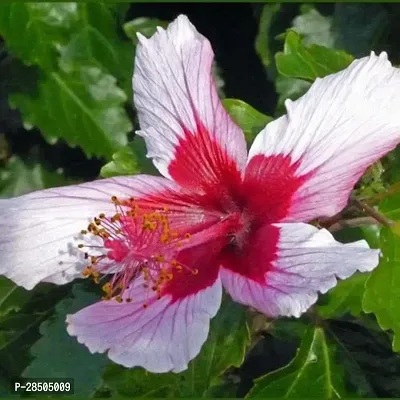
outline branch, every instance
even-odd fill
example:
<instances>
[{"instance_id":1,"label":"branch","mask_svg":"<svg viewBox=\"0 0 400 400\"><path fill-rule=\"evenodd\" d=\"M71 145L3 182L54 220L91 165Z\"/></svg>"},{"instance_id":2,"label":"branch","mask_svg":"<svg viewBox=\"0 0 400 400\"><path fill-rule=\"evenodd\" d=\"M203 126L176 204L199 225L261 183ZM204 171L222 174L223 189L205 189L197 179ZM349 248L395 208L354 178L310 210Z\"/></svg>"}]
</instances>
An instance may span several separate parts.
<instances>
[{"instance_id":1,"label":"branch","mask_svg":"<svg viewBox=\"0 0 400 400\"><path fill-rule=\"evenodd\" d=\"M383 225L388 227L392 227L394 224L394 222L386 217L382 214L372 207L361 201L355 198L352 198L352 203L359 209L366 214L373 218L378 222Z\"/></svg>"},{"instance_id":2,"label":"branch","mask_svg":"<svg viewBox=\"0 0 400 400\"><path fill-rule=\"evenodd\" d=\"M346 220L341 220L333 224L327 228L330 232L335 232L345 228L353 228L362 226L367 225L372 225L380 223L378 222L377 222L375 218L371 217L357 217L359 218L355 218Z\"/></svg>"}]
</instances>

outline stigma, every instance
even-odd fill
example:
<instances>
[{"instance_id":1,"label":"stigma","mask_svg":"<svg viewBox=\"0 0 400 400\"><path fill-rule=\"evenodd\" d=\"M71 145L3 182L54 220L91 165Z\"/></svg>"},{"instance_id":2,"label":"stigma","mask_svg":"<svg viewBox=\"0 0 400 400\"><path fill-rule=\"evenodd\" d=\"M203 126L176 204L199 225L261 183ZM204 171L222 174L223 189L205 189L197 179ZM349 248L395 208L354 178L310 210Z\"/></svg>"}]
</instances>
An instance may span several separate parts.
<instances>
[{"instance_id":1,"label":"stigma","mask_svg":"<svg viewBox=\"0 0 400 400\"><path fill-rule=\"evenodd\" d=\"M134 280L141 278L144 288L150 292L148 298L160 299L163 295L163 289L172 279L176 279L183 269L187 269L195 275L198 271L180 263L177 258L181 249L189 245L191 235L187 232L180 232L172 229L170 221L169 211L166 207L150 210L141 208L133 198L126 200L121 200L114 196L110 198L115 207L115 213L108 215L102 213L95 217L81 234L89 237L87 242L97 244L79 244L78 247L84 251L84 257L87 261L87 267L82 271L82 276L92 278L96 284L101 284L104 292L103 300L115 299L119 303L133 301L125 294ZM148 307L145 302L142 307Z\"/></svg>"}]
</instances>

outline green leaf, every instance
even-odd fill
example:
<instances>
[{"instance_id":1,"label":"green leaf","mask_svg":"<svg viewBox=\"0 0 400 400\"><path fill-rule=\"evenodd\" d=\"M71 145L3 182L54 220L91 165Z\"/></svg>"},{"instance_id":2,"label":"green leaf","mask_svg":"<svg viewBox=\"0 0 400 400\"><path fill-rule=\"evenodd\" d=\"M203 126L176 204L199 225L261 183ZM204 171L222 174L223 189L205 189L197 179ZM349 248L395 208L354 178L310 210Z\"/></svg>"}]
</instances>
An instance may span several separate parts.
<instances>
[{"instance_id":1,"label":"green leaf","mask_svg":"<svg viewBox=\"0 0 400 400\"><path fill-rule=\"evenodd\" d=\"M236 99L224 99L223 104L225 108L232 118L241 128L244 132L248 143L251 144L260 131L270 122L274 119L261 113L243 101Z\"/></svg>"},{"instance_id":2,"label":"green leaf","mask_svg":"<svg viewBox=\"0 0 400 400\"><path fill-rule=\"evenodd\" d=\"M400 351L400 293L399 289L400 285L400 237L396 235L388 228L383 228L381 232L381 247L383 255L378 266L372 273L366 284L366 288L363 300L363 308L366 313L374 313L381 328L385 330L391 329L394 333L393 347L394 351Z\"/></svg>"},{"instance_id":3,"label":"green leaf","mask_svg":"<svg viewBox=\"0 0 400 400\"><path fill-rule=\"evenodd\" d=\"M7 377L11 379L19 375L29 361L29 346L38 338L38 329L39 325L49 314L45 312L30 312L28 315L24 309L22 312L9 314L4 317L0 318L0 376Z\"/></svg>"},{"instance_id":4,"label":"green leaf","mask_svg":"<svg viewBox=\"0 0 400 400\"><path fill-rule=\"evenodd\" d=\"M4 373L4 375L11 379L21 375L22 372L31 360L30 349L33 343L39 339L39 330L40 324L52 314L55 304L69 292L69 285L59 286L55 286L48 284L41 284L31 291L29 293L31 297L28 302L26 302L18 313L10 313L0 319L0 375Z\"/></svg>"},{"instance_id":5,"label":"green leaf","mask_svg":"<svg viewBox=\"0 0 400 400\"><path fill-rule=\"evenodd\" d=\"M246 322L246 314L242 307L227 299L223 304L220 311L211 323L210 334L199 355L191 361L187 370L179 374L151 374L140 368L128 369L115 365L108 367L104 376L104 386L110 388L115 394L131 397L205 397L211 395L223 382L221 375L231 366L240 366L244 359L246 348L249 342L249 334Z\"/></svg>"},{"instance_id":6,"label":"green leaf","mask_svg":"<svg viewBox=\"0 0 400 400\"><path fill-rule=\"evenodd\" d=\"M123 107L126 97L125 93L117 87L115 78L96 67L81 66L79 70L73 73L53 72L42 77L39 82L38 93L16 93L11 98L12 105L19 108L25 120L29 125L39 127L46 139L51 143L55 143L58 138L62 138L71 146L80 145L88 156L94 155L110 157L118 148L126 144L126 133L131 130L131 124Z\"/></svg>"},{"instance_id":7,"label":"green leaf","mask_svg":"<svg viewBox=\"0 0 400 400\"><path fill-rule=\"evenodd\" d=\"M337 364L342 365L345 371L346 384L349 389L354 391L362 398L398 398L400 395L400 381L398 377L400 373L400 356L392 351L391 340L388 334L381 331L374 319L364 316L363 318L352 321L329 321L327 328L327 335L335 346L337 355L336 360Z\"/></svg>"},{"instance_id":8,"label":"green leaf","mask_svg":"<svg viewBox=\"0 0 400 400\"><path fill-rule=\"evenodd\" d=\"M396 221L400 221L400 193L395 193L391 195L382 200L380 204L379 205L379 211L383 213L387 217L391 219Z\"/></svg>"},{"instance_id":9,"label":"green leaf","mask_svg":"<svg viewBox=\"0 0 400 400\"><path fill-rule=\"evenodd\" d=\"M336 3L333 18L333 28L336 38L336 47L346 51L358 58L364 56L369 55L370 49L375 49L383 35L389 23L389 14L383 4L366 4Z\"/></svg>"},{"instance_id":10,"label":"green leaf","mask_svg":"<svg viewBox=\"0 0 400 400\"><path fill-rule=\"evenodd\" d=\"M26 314L22 313L17 313L8 315L0 319L0 351L1 351L15 342L22 336L28 332L45 318L47 314L45 313Z\"/></svg>"},{"instance_id":11,"label":"green leaf","mask_svg":"<svg viewBox=\"0 0 400 400\"><path fill-rule=\"evenodd\" d=\"M127 22L123 25L123 29L126 35L131 39L134 44L138 44L137 33L141 33L148 38L152 36L157 31L157 27L161 27L166 28L168 25L168 21L165 21L154 18L140 17Z\"/></svg>"},{"instance_id":12,"label":"green leaf","mask_svg":"<svg viewBox=\"0 0 400 400\"><path fill-rule=\"evenodd\" d=\"M80 63L101 66L106 71L124 81L131 75L133 60L133 45L128 41L124 42L118 33L118 29L116 25L116 17L109 5L101 2L89 3L7 3L0 5L0 31L11 51L25 63L37 65L44 69L56 69L58 55L62 55L60 65L65 72L75 68L74 64Z\"/></svg>"},{"instance_id":13,"label":"green leaf","mask_svg":"<svg viewBox=\"0 0 400 400\"><path fill-rule=\"evenodd\" d=\"M336 364L333 355L333 350L322 328L316 327L308 330L304 337L298 353L291 363L285 367L270 373L256 380L255 385L247 396L248 398L261 397L324 398L339 398L346 394L343 383L343 372L340 366Z\"/></svg>"},{"instance_id":14,"label":"green leaf","mask_svg":"<svg viewBox=\"0 0 400 400\"><path fill-rule=\"evenodd\" d=\"M364 238L368 243L371 248L375 248L376 249L380 248L380 236L381 226L379 225L364 225L366 226L361 226L360 228L363 234Z\"/></svg>"},{"instance_id":15,"label":"green leaf","mask_svg":"<svg viewBox=\"0 0 400 400\"><path fill-rule=\"evenodd\" d=\"M347 67L352 62L353 57L343 51L329 49L325 47L317 45L311 45L309 48L304 45L300 35L293 31L289 31L286 36L284 48L284 52L277 53L275 57L278 70L281 74L289 77L306 79L313 82L317 77L322 77L339 71Z\"/></svg>"},{"instance_id":16,"label":"green leaf","mask_svg":"<svg viewBox=\"0 0 400 400\"><path fill-rule=\"evenodd\" d=\"M301 340L305 335L309 328L309 322L305 319L285 319L283 318L274 320L268 330L271 335L277 339L286 342L295 342L300 343Z\"/></svg>"},{"instance_id":17,"label":"green leaf","mask_svg":"<svg viewBox=\"0 0 400 400\"><path fill-rule=\"evenodd\" d=\"M90 395L96 388L99 383L105 366L108 361L104 354L92 354L82 345L77 342L75 338L69 336L66 330L66 315L76 312L85 307L99 300L98 296L92 293L85 291L83 284L76 284L73 289L73 298L68 298L61 301L57 304L55 314L50 320L43 322L40 328L41 338L32 346L31 351L34 361L23 371L23 376L27 378L38 378L42 377L53 378L59 378L68 377L74 379L75 393L81 395Z\"/></svg>"},{"instance_id":18,"label":"green leaf","mask_svg":"<svg viewBox=\"0 0 400 400\"><path fill-rule=\"evenodd\" d=\"M61 56L59 62L60 68L64 71L70 73L79 69L80 65L90 65L98 67L103 71L115 77L120 87L123 88L128 99L132 100L132 88L131 81L133 68L134 52L134 47L131 42L120 37L116 24L116 19L109 5L101 2L89 2L87 3L78 3L77 20L76 28L71 33L69 43L59 49Z\"/></svg>"},{"instance_id":19,"label":"green leaf","mask_svg":"<svg viewBox=\"0 0 400 400\"><path fill-rule=\"evenodd\" d=\"M20 310L23 305L30 299L31 293L23 288L18 286L11 281L5 278L0 276L0 317L4 316L12 311L16 312Z\"/></svg>"},{"instance_id":20,"label":"green leaf","mask_svg":"<svg viewBox=\"0 0 400 400\"><path fill-rule=\"evenodd\" d=\"M74 27L77 20L77 3L57 3L35 2L28 3L4 2L0 3L0 34L5 40L8 48L19 58L25 63L29 65L33 64L49 70L56 68L56 54L59 47L67 42L69 30Z\"/></svg>"},{"instance_id":21,"label":"green leaf","mask_svg":"<svg viewBox=\"0 0 400 400\"><path fill-rule=\"evenodd\" d=\"M25 164L20 158L14 156L9 159L5 167L0 169L0 197L13 197L18 196L37 190L61 185L67 182L65 178L58 172L52 172L48 171L41 165L37 163L30 165Z\"/></svg>"},{"instance_id":22,"label":"green leaf","mask_svg":"<svg viewBox=\"0 0 400 400\"><path fill-rule=\"evenodd\" d=\"M172 374L153 374L148 372L141 368L127 369L115 364L108 366L103 376L103 385L111 390L114 396L125 396L131 398L143 398L147 397L154 398L165 398L172 397L174 393L180 392L178 390L179 382L178 375Z\"/></svg>"},{"instance_id":23,"label":"green leaf","mask_svg":"<svg viewBox=\"0 0 400 400\"><path fill-rule=\"evenodd\" d=\"M195 397L206 396L208 391L222 383L221 378L222 373L232 366L239 367L242 363L245 356L245 352L250 340L249 336L249 332L246 321L246 313L242 306L235 303L229 299L226 299L223 304L216 317L212 320L210 332L208 339L201 352L189 365L188 370L183 373L184 379L181 383L179 395L183 397Z\"/></svg>"},{"instance_id":24,"label":"green leaf","mask_svg":"<svg viewBox=\"0 0 400 400\"><path fill-rule=\"evenodd\" d=\"M150 174L157 174L157 170L153 165L150 159L146 157L146 152L147 152L144 140L140 137L136 136L134 140L112 155L112 161L108 163L101 168L100 175L105 178L116 176L133 175L141 173Z\"/></svg>"},{"instance_id":25,"label":"green leaf","mask_svg":"<svg viewBox=\"0 0 400 400\"><path fill-rule=\"evenodd\" d=\"M27 128L37 126L49 143L55 143L59 138L63 139L71 146L80 145L88 156L104 156L110 159L114 152L127 143L126 134L131 131L132 125L124 108L124 103L131 98L131 78L133 58L133 46L128 40L124 42L118 35L114 15L107 6L101 3L76 4L50 3L12 3L1 5L0 29L11 52L21 59L24 63L33 64L40 67L36 88L28 90L22 82L10 98L12 105L20 110ZM125 89L119 89L117 82Z\"/></svg>"},{"instance_id":26,"label":"green leaf","mask_svg":"<svg viewBox=\"0 0 400 400\"><path fill-rule=\"evenodd\" d=\"M356 57L360 57L368 55L371 50L376 48L389 22L389 16L383 5L377 4L362 4L338 3L335 6L333 15L322 15L316 8L311 5L307 4L301 6L301 14L294 19L292 29L301 35L306 46L313 44L317 44L323 46L343 50Z\"/></svg>"},{"instance_id":27,"label":"green leaf","mask_svg":"<svg viewBox=\"0 0 400 400\"><path fill-rule=\"evenodd\" d=\"M358 273L347 279L339 281L336 287L332 288L327 294L322 297L317 308L318 314L324 319L338 318L348 313L352 314L354 316L359 316L362 311L362 299L364 292L365 283L369 276L369 274L364 274Z\"/></svg>"}]
</instances>

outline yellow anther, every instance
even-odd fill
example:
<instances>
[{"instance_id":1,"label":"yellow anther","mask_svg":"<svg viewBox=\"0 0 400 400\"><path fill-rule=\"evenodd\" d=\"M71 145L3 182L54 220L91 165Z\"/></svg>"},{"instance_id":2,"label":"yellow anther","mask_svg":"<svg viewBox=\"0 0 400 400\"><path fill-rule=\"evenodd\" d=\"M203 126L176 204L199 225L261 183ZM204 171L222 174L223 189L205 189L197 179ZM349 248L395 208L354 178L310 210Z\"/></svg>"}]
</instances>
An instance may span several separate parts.
<instances>
[{"instance_id":1,"label":"yellow anther","mask_svg":"<svg viewBox=\"0 0 400 400\"><path fill-rule=\"evenodd\" d=\"M115 299L118 303L122 303L122 301L123 301L121 296L119 295L115 297Z\"/></svg>"},{"instance_id":2,"label":"yellow anther","mask_svg":"<svg viewBox=\"0 0 400 400\"><path fill-rule=\"evenodd\" d=\"M100 213L102 214L99 214L99 218L102 219L104 219L106 217L104 213Z\"/></svg>"},{"instance_id":3,"label":"yellow anther","mask_svg":"<svg viewBox=\"0 0 400 400\"><path fill-rule=\"evenodd\" d=\"M170 241L169 235L167 234L162 234L160 237L160 242L164 244L169 243Z\"/></svg>"},{"instance_id":4,"label":"yellow anther","mask_svg":"<svg viewBox=\"0 0 400 400\"><path fill-rule=\"evenodd\" d=\"M90 223L87 228L88 231L92 233L96 234L98 230L96 225L94 223Z\"/></svg>"},{"instance_id":5,"label":"yellow anther","mask_svg":"<svg viewBox=\"0 0 400 400\"><path fill-rule=\"evenodd\" d=\"M99 282L99 273L95 271L92 274L93 279L94 283L98 284Z\"/></svg>"},{"instance_id":6,"label":"yellow anther","mask_svg":"<svg viewBox=\"0 0 400 400\"><path fill-rule=\"evenodd\" d=\"M112 287L111 289L111 285L108 281L108 283L104 284L102 288L103 291L108 294L109 292L110 294Z\"/></svg>"},{"instance_id":7,"label":"yellow anther","mask_svg":"<svg viewBox=\"0 0 400 400\"><path fill-rule=\"evenodd\" d=\"M78 248L82 248L85 246L82 244L78 244Z\"/></svg>"},{"instance_id":8,"label":"yellow anther","mask_svg":"<svg viewBox=\"0 0 400 400\"><path fill-rule=\"evenodd\" d=\"M101 222L99 218L95 217L94 220L95 224L97 225L101 225Z\"/></svg>"},{"instance_id":9,"label":"yellow anther","mask_svg":"<svg viewBox=\"0 0 400 400\"><path fill-rule=\"evenodd\" d=\"M111 199L112 202L116 205L120 205L120 202L116 196L112 196Z\"/></svg>"},{"instance_id":10,"label":"yellow anther","mask_svg":"<svg viewBox=\"0 0 400 400\"><path fill-rule=\"evenodd\" d=\"M95 256L91 256L90 259L91 263L94 265L98 263L98 258Z\"/></svg>"},{"instance_id":11,"label":"yellow anther","mask_svg":"<svg viewBox=\"0 0 400 400\"><path fill-rule=\"evenodd\" d=\"M81 233L83 235L88 233L88 231L86 230L81 230L80 234Z\"/></svg>"},{"instance_id":12,"label":"yellow anther","mask_svg":"<svg viewBox=\"0 0 400 400\"><path fill-rule=\"evenodd\" d=\"M153 230L152 231L156 229L157 227L157 222L155 221L151 221L146 218L143 221L143 225L142 223L143 229Z\"/></svg>"},{"instance_id":13,"label":"yellow anther","mask_svg":"<svg viewBox=\"0 0 400 400\"><path fill-rule=\"evenodd\" d=\"M111 222L113 223L120 220L121 219L121 215L120 213L116 213L115 215L111 217Z\"/></svg>"},{"instance_id":14,"label":"yellow anther","mask_svg":"<svg viewBox=\"0 0 400 400\"><path fill-rule=\"evenodd\" d=\"M98 235L102 238L104 239L108 239L110 236L110 235L106 230L102 229L98 231Z\"/></svg>"},{"instance_id":15,"label":"yellow anther","mask_svg":"<svg viewBox=\"0 0 400 400\"><path fill-rule=\"evenodd\" d=\"M85 277L88 277L92 275L93 273L93 271L91 267L89 267L91 266L87 267L82 271L82 275Z\"/></svg>"}]
</instances>

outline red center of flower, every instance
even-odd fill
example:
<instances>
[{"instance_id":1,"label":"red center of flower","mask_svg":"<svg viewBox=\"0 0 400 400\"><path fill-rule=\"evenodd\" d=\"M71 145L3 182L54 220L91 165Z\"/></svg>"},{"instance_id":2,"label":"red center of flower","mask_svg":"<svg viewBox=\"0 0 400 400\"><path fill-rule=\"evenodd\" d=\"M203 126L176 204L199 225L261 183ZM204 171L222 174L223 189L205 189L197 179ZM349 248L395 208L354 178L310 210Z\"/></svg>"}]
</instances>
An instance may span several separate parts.
<instances>
[{"instance_id":1,"label":"red center of flower","mask_svg":"<svg viewBox=\"0 0 400 400\"><path fill-rule=\"evenodd\" d=\"M115 299L119 302L132 300L123 294L134 279L142 277L145 287L156 293L157 298L161 298L163 286L174 278L175 274L185 269L192 274L196 275L198 270L182 264L175 259L175 255L182 247L187 245L191 235L172 230L168 216L169 210L165 208L146 212L139 207L133 198L122 201L113 196L112 201L116 208L116 213L110 217L102 213L91 222L86 230L80 232L85 235L90 235L100 239L100 244L79 244L79 248L88 248L85 257L90 262L83 272L84 277L92 277L96 283L110 275L113 276L102 286L105 293L104 300Z\"/></svg>"}]
</instances>

